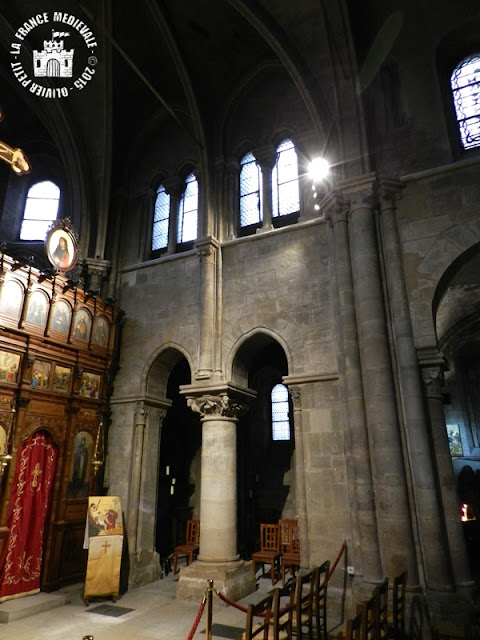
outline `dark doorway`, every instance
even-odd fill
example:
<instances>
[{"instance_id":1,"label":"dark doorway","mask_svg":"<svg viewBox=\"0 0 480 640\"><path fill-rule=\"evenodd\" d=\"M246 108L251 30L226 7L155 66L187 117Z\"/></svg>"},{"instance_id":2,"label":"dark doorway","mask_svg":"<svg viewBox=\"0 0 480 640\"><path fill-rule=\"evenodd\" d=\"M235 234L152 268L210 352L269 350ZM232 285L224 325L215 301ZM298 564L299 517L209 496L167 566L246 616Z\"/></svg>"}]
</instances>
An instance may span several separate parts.
<instances>
[{"instance_id":1,"label":"dark doorway","mask_svg":"<svg viewBox=\"0 0 480 640\"><path fill-rule=\"evenodd\" d=\"M271 393L274 386L282 382L282 377L288 374L288 366L285 353L278 343L272 342L257 350L249 366L248 386L258 394L247 415L242 418L237 428L238 480L238 548L242 558L250 558L252 552L258 548L260 523L276 523L282 517L295 517L295 513L285 513L291 500L291 509L294 509L294 500L290 492L291 484L286 475L291 471L291 464L294 445L293 415L291 404L289 409L290 429L290 440L274 440L272 433L272 410Z\"/></svg>"},{"instance_id":2,"label":"dark doorway","mask_svg":"<svg viewBox=\"0 0 480 640\"><path fill-rule=\"evenodd\" d=\"M200 503L196 492L199 488L199 474L200 466L199 459L201 444L201 429L200 416L192 412L187 406L185 397L180 394L179 389L180 385L190 384L191 376L188 362L183 359L173 367L167 383L167 396L173 403L163 421L161 436L156 527L156 549L162 561L172 553L175 545L183 542L186 526L186 521L194 515L195 505Z\"/></svg>"}]
</instances>

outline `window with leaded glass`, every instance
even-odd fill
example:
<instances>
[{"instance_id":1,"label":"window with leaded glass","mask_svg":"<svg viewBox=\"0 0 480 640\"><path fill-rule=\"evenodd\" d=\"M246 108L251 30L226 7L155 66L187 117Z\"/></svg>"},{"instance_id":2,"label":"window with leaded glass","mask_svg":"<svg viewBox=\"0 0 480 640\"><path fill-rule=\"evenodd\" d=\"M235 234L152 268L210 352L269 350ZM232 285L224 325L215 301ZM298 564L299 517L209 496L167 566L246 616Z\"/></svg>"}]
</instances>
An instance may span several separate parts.
<instances>
[{"instance_id":1,"label":"window with leaded glass","mask_svg":"<svg viewBox=\"0 0 480 640\"><path fill-rule=\"evenodd\" d=\"M43 181L32 185L28 191L20 233L20 240L44 240L51 224L57 217L60 198L60 189L57 185L50 181Z\"/></svg>"},{"instance_id":2,"label":"window with leaded glass","mask_svg":"<svg viewBox=\"0 0 480 640\"><path fill-rule=\"evenodd\" d=\"M457 121L462 147L466 150L480 146L480 54L476 54L464 58L451 74L450 82L453 95Z\"/></svg>"},{"instance_id":3,"label":"window with leaded glass","mask_svg":"<svg viewBox=\"0 0 480 640\"><path fill-rule=\"evenodd\" d=\"M154 214L152 234L152 252L166 248L168 245L169 215L170 211L170 197L163 186L160 186L157 191L154 209Z\"/></svg>"},{"instance_id":4,"label":"window with leaded glass","mask_svg":"<svg viewBox=\"0 0 480 640\"><path fill-rule=\"evenodd\" d=\"M240 226L243 227L260 223L262 218L261 183L262 185L261 168L257 165L253 154L250 152L245 155L241 161L240 180Z\"/></svg>"},{"instance_id":5,"label":"window with leaded glass","mask_svg":"<svg viewBox=\"0 0 480 640\"><path fill-rule=\"evenodd\" d=\"M277 148L277 161L273 169L272 176L272 217L282 216L298 212L300 208L299 186L298 175L298 163L296 151L292 141L286 138Z\"/></svg>"},{"instance_id":6,"label":"window with leaded glass","mask_svg":"<svg viewBox=\"0 0 480 640\"><path fill-rule=\"evenodd\" d=\"M290 440L289 404L288 397L288 391L285 385L281 384L276 384L271 391L272 427L272 438L274 441L285 440Z\"/></svg>"},{"instance_id":7,"label":"window with leaded glass","mask_svg":"<svg viewBox=\"0 0 480 640\"><path fill-rule=\"evenodd\" d=\"M198 183L195 175L192 172L186 179L186 186L180 202L179 210L177 236L177 242L182 243L195 240L197 237L198 203Z\"/></svg>"}]
</instances>

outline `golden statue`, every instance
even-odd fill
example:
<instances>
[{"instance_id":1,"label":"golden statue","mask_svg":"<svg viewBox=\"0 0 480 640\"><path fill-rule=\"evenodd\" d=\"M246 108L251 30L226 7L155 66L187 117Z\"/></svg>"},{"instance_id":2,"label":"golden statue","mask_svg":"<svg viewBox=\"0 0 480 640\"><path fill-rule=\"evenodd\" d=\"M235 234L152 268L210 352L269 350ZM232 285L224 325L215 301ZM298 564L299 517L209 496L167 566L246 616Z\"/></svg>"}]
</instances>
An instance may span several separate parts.
<instances>
[{"instance_id":1,"label":"golden statue","mask_svg":"<svg viewBox=\"0 0 480 640\"><path fill-rule=\"evenodd\" d=\"M22 150L18 148L12 148L4 142L0 140L0 158L9 164L14 172L18 175L21 175L29 172L31 167L27 158ZM4 118L3 112L0 107L0 123Z\"/></svg>"}]
</instances>

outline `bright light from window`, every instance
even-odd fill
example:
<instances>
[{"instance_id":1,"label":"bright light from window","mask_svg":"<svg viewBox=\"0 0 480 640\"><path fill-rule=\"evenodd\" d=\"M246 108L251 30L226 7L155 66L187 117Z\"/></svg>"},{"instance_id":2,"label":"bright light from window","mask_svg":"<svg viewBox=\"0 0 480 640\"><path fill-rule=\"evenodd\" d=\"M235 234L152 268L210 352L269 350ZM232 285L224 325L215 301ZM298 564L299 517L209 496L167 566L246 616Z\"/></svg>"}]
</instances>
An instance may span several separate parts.
<instances>
[{"instance_id":1,"label":"bright light from window","mask_svg":"<svg viewBox=\"0 0 480 640\"><path fill-rule=\"evenodd\" d=\"M271 394L272 416L272 438L274 441L283 440L290 440L289 404L288 401L288 391L285 385L281 384L278 384L273 387Z\"/></svg>"},{"instance_id":2,"label":"bright light from window","mask_svg":"<svg viewBox=\"0 0 480 640\"><path fill-rule=\"evenodd\" d=\"M29 190L25 206L24 215L20 235L20 240L44 240L48 230L51 224L57 217L60 195L60 188L51 181L44 181L34 184Z\"/></svg>"},{"instance_id":3,"label":"bright light from window","mask_svg":"<svg viewBox=\"0 0 480 640\"><path fill-rule=\"evenodd\" d=\"M324 158L315 158L310 164L309 170L309 174L311 178L314 183L318 183L326 178L329 172L330 168L328 161Z\"/></svg>"}]
</instances>

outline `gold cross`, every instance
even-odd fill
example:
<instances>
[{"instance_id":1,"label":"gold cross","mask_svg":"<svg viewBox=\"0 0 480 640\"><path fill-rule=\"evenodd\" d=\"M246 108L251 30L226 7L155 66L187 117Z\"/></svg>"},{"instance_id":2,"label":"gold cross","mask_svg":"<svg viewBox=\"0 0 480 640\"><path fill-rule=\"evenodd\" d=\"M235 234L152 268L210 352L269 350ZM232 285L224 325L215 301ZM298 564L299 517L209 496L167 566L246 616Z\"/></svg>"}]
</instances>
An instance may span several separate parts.
<instances>
[{"instance_id":1,"label":"gold cross","mask_svg":"<svg viewBox=\"0 0 480 640\"><path fill-rule=\"evenodd\" d=\"M0 141L0 158L9 164L14 172L18 175L21 175L29 172L31 168L29 161L22 150L18 148L13 148L2 141ZM4 118L3 112L0 107L0 123Z\"/></svg>"},{"instance_id":2,"label":"gold cross","mask_svg":"<svg viewBox=\"0 0 480 640\"><path fill-rule=\"evenodd\" d=\"M111 544L107 542L109 541L105 541L103 545L100 546L103 548L104 548L104 554L108 553L107 552L108 547L112 546L111 545Z\"/></svg>"},{"instance_id":3,"label":"gold cross","mask_svg":"<svg viewBox=\"0 0 480 640\"><path fill-rule=\"evenodd\" d=\"M32 488L37 487L38 483L38 477L42 474L42 470L40 468L40 464L38 463L37 462L32 472L33 477L32 484Z\"/></svg>"}]
</instances>

